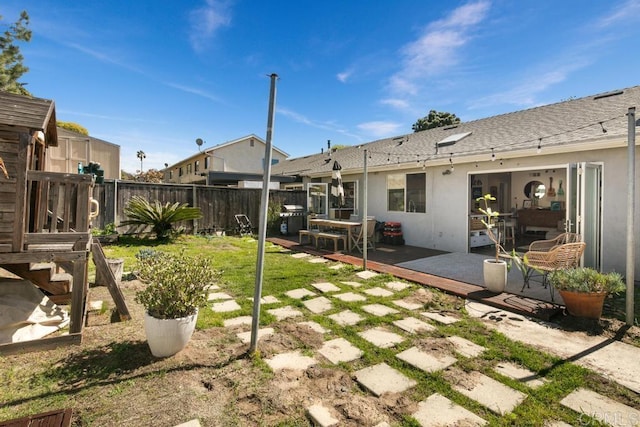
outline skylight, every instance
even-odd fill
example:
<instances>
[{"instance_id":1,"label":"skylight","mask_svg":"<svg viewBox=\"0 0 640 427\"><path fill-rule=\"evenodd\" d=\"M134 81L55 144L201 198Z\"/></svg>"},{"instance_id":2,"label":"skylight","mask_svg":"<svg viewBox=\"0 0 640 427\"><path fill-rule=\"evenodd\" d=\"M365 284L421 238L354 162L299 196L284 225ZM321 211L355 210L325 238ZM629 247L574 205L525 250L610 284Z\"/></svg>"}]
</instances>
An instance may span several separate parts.
<instances>
[{"instance_id":1,"label":"skylight","mask_svg":"<svg viewBox=\"0 0 640 427\"><path fill-rule=\"evenodd\" d=\"M466 132L462 133L454 134L448 136L435 144L439 147L447 146L452 145L466 137L472 134L472 132Z\"/></svg>"}]
</instances>

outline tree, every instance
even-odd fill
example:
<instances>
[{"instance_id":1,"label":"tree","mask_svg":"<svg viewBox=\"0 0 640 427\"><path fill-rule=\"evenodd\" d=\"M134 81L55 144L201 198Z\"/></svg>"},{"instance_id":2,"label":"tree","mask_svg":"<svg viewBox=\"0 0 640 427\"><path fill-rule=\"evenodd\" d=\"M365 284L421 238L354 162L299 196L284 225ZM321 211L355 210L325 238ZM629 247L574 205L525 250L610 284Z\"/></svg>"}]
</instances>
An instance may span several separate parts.
<instances>
[{"instance_id":1,"label":"tree","mask_svg":"<svg viewBox=\"0 0 640 427\"><path fill-rule=\"evenodd\" d=\"M22 11L19 20L8 27L0 37L0 90L22 95L31 95L24 87L25 83L18 82L22 75L28 71L27 67L23 65L23 57L16 42L20 41L27 42L31 41L32 32L28 29L29 17L26 11Z\"/></svg>"},{"instance_id":2,"label":"tree","mask_svg":"<svg viewBox=\"0 0 640 427\"><path fill-rule=\"evenodd\" d=\"M146 154L141 150L140 149L137 153L137 157L138 159L139 157L141 165L140 172L141 174L143 170L143 159L146 158Z\"/></svg>"},{"instance_id":3,"label":"tree","mask_svg":"<svg viewBox=\"0 0 640 427\"><path fill-rule=\"evenodd\" d=\"M430 110L429 114L426 116L417 120L412 126L412 130L415 132L419 132L425 130L445 126L452 125L460 123L460 119L454 114L446 112L438 112L434 110Z\"/></svg>"},{"instance_id":4,"label":"tree","mask_svg":"<svg viewBox=\"0 0 640 427\"><path fill-rule=\"evenodd\" d=\"M88 130L82 126L76 123L70 122L57 121L57 126L64 129L78 133L83 135L88 136L89 134Z\"/></svg>"},{"instance_id":5,"label":"tree","mask_svg":"<svg viewBox=\"0 0 640 427\"><path fill-rule=\"evenodd\" d=\"M145 172L141 172L133 178L138 182L158 183L162 183L164 176L163 172L157 170L152 168Z\"/></svg>"}]
</instances>

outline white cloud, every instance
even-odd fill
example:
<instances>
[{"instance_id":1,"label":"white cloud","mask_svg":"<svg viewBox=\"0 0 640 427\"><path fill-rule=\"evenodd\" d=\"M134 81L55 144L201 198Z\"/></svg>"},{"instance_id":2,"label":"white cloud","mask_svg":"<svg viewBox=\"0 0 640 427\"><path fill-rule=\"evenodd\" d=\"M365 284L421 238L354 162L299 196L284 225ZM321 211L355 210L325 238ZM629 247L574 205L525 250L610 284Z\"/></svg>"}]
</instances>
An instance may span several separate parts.
<instances>
[{"instance_id":1,"label":"white cloud","mask_svg":"<svg viewBox=\"0 0 640 427\"><path fill-rule=\"evenodd\" d=\"M337 133L360 140L363 140L360 136L354 134L332 122L322 122L313 120L303 115L291 110L285 108L279 107L276 111L276 113L283 115L296 122L301 123L310 127L316 128Z\"/></svg>"},{"instance_id":2,"label":"white cloud","mask_svg":"<svg viewBox=\"0 0 640 427\"><path fill-rule=\"evenodd\" d=\"M357 127L362 131L377 138L381 138L397 134L398 130L403 126L399 123L380 121L373 121L359 124Z\"/></svg>"},{"instance_id":3,"label":"white cloud","mask_svg":"<svg viewBox=\"0 0 640 427\"><path fill-rule=\"evenodd\" d=\"M175 83L164 82L164 84L170 87L177 89L181 91L199 96L216 102L222 102L221 99L202 90L197 88L194 88Z\"/></svg>"},{"instance_id":4,"label":"white cloud","mask_svg":"<svg viewBox=\"0 0 640 427\"><path fill-rule=\"evenodd\" d=\"M546 91L551 87L565 81L571 73L588 65L587 61L575 59L570 64L550 66L551 71L543 72L534 74L526 79L526 82L505 92L498 93L472 101L469 105L469 108L473 109L489 107L497 105L514 105L518 107L531 107L540 104L536 97L542 92Z\"/></svg>"},{"instance_id":5,"label":"white cloud","mask_svg":"<svg viewBox=\"0 0 640 427\"><path fill-rule=\"evenodd\" d=\"M190 41L193 49L197 51L202 50L207 41L209 41L219 29L231 25L230 1L206 0L206 4L203 6L194 10L190 14L191 29L190 37Z\"/></svg>"},{"instance_id":6,"label":"white cloud","mask_svg":"<svg viewBox=\"0 0 640 427\"><path fill-rule=\"evenodd\" d=\"M640 14L640 0L627 0L619 5L607 15L603 17L597 22L596 26L602 28L609 27L620 24L638 21Z\"/></svg>"},{"instance_id":7,"label":"white cloud","mask_svg":"<svg viewBox=\"0 0 640 427\"><path fill-rule=\"evenodd\" d=\"M467 44L472 35L472 27L483 21L487 16L491 2L482 0L467 4L456 9L443 19L433 22L427 26L421 36L416 40L404 46L401 50L402 57L401 70L394 74L389 80L389 87L393 94L415 96L420 93L422 85L426 78L445 72L460 61L459 54L459 49Z\"/></svg>"},{"instance_id":8,"label":"white cloud","mask_svg":"<svg viewBox=\"0 0 640 427\"><path fill-rule=\"evenodd\" d=\"M409 109L410 105L409 104L406 100L402 99L392 98L388 98L380 101L380 103L384 105L388 105L394 108L401 110Z\"/></svg>"},{"instance_id":9,"label":"white cloud","mask_svg":"<svg viewBox=\"0 0 640 427\"><path fill-rule=\"evenodd\" d=\"M344 83L348 82L347 81L351 76L353 71L352 70L348 70L337 74L336 77L340 82Z\"/></svg>"}]
</instances>

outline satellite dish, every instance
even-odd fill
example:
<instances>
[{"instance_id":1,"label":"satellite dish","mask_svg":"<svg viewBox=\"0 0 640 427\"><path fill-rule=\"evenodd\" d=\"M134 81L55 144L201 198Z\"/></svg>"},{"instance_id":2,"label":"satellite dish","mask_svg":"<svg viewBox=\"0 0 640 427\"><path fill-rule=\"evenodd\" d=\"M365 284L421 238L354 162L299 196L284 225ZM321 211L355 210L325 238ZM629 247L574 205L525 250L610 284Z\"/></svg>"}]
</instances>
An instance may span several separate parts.
<instances>
[{"instance_id":1,"label":"satellite dish","mask_svg":"<svg viewBox=\"0 0 640 427\"><path fill-rule=\"evenodd\" d=\"M204 141L201 138L197 138L196 141L195 141L198 146L202 146Z\"/></svg>"}]
</instances>

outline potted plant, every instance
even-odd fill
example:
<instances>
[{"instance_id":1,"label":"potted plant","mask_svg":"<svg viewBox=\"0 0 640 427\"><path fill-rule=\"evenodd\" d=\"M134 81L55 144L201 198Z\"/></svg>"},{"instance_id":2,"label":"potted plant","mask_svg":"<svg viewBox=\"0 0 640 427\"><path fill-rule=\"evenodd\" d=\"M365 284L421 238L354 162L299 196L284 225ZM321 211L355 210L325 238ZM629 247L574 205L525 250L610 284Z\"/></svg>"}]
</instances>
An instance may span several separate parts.
<instances>
[{"instance_id":1,"label":"potted plant","mask_svg":"<svg viewBox=\"0 0 640 427\"><path fill-rule=\"evenodd\" d=\"M556 270L548 274L548 280L551 286L558 290L562 298L569 313L575 316L596 319L601 317L604 300L608 294L616 294L624 291L626 287L622 276L618 272L602 273L592 268L586 267L579 267L577 268Z\"/></svg>"},{"instance_id":2,"label":"potted plant","mask_svg":"<svg viewBox=\"0 0 640 427\"><path fill-rule=\"evenodd\" d=\"M505 260L500 258L500 254L505 251L499 241L499 237L496 231L496 226L500 213L492 209L488 204L497 199L490 194L486 194L475 201L482 203L478 210L483 214L481 221L487 231L487 235L494 245L495 249L495 258L491 259L485 259L483 262L483 272L484 282L487 289L492 292L499 293L503 292L506 286L508 269L508 264Z\"/></svg>"},{"instance_id":3,"label":"potted plant","mask_svg":"<svg viewBox=\"0 0 640 427\"><path fill-rule=\"evenodd\" d=\"M194 330L199 308L205 306L208 296L209 286L213 284L219 273L211 267L211 260L203 256L187 256L184 251L177 254L172 254L150 249L143 249L137 255L137 275L147 286L136 294L135 300L145 307L145 330L151 353L157 357L168 357L182 350L188 342Z\"/></svg>"}]
</instances>

